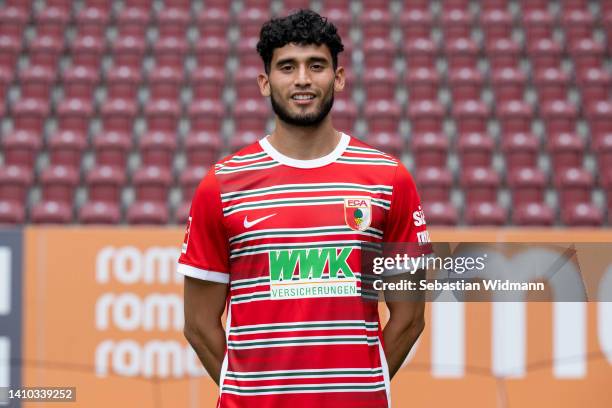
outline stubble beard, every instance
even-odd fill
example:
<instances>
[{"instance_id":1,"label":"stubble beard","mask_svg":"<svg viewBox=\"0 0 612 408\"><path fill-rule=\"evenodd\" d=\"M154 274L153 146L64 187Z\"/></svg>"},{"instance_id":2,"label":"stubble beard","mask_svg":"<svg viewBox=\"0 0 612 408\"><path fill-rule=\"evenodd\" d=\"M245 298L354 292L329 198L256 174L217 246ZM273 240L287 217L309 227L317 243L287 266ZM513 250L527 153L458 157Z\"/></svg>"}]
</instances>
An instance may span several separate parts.
<instances>
[{"instance_id":1,"label":"stubble beard","mask_svg":"<svg viewBox=\"0 0 612 408\"><path fill-rule=\"evenodd\" d=\"M315 126L321 123L326 117L332 109L334 101L334 84L332 81L330 88L326 94L327 95L326 99L322 102L318 111L307 114L293 114L286 109L286 105L279 103L275 96L275 92L271 86L271 92L270 99L273 111L277 115L279 119L286 123L294 126L309 127Z\"/></svg>"}]
</instances>

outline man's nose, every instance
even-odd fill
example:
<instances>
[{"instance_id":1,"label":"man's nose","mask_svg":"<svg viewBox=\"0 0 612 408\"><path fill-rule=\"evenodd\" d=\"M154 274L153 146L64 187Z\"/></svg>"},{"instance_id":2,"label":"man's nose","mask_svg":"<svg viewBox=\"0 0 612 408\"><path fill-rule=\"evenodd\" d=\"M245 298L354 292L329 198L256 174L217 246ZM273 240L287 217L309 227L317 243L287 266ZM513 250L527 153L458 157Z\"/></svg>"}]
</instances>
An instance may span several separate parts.
<instances>
[{"instance_id":1,"label":"man's nose","mask_svg":"<svg viewBox=\"0 0 612 408\"><path fill-rule=\"evenodd\" d=\"M310 85L311 81L307 66L301 66L300 65L297 71L297 75L295 80L295 84L298 86L303 86Z\"/></svg>"}]
</instances>

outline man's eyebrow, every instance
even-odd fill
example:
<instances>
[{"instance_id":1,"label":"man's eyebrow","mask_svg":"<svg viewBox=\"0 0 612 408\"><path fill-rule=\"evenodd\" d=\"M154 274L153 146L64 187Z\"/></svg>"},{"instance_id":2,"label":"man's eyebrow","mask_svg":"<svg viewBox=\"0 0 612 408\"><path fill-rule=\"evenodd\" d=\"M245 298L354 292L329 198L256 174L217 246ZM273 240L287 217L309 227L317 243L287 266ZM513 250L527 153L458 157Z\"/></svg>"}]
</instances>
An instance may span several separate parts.
<instances>
[{"instance_id":1,"label":"man's eyebrow","mask_svg":"<svg viewBox=\"0 0 612 408\"><path fill-rule=\"evenodd\" d=\"M289 63L295 63L297 59L290 57L286 58L283 58L278 60L275 65L280 66ZM314 62L325 63L329 63L328 59L323 57L319 57L313 56L315 57L310 57L306 60L311 63Z\"/></svg>"}]
</instances>

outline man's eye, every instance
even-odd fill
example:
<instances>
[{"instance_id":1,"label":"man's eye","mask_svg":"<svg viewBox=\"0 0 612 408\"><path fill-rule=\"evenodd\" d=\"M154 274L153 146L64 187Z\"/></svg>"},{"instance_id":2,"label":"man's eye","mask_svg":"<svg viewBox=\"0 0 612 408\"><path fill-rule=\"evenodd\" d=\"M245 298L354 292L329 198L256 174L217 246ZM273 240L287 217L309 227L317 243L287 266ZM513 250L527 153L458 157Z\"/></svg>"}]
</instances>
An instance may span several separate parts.
<instances>
[{"instance_id":1,"label":"man's eye","mask_svg":"<svg viewBox=\"0 0 612 408\"><path fill-rule=\"evenodd\" d=\"M293 67L289 65L285 65L287 66L282 66L281 69L283 71L288 71L292 70Z\"/></svg>"},{"instance_id":2,"label":"man's eye","mask_svg":"<svg viewBox=\"0 0 612 408\"><path fill-rule=\"evenodd\" d=\"M319 64L313 64L311 67L315 70L322 70L323 68L323 66Z\"/></svg>"}]
</instances>

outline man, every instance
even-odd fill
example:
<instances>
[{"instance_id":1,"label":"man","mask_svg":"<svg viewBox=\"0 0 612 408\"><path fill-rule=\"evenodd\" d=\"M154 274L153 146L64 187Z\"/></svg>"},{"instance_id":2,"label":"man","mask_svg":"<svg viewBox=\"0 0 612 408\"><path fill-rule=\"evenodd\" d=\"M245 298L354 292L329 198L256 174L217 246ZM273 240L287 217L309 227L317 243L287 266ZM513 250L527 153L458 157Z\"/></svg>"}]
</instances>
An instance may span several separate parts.
<instances>
[{"instance_id":1,"label":"man","mask_svg":"<svg viewBox=\"0 0 612 408\"><path fill-rule=\"evenodd\" d=\"M262 95L270 98L276 119L273 133L216 164L199 186L194 197L178 270L185 275L185 335L214 381L220 386L219 407L390 407L389 384L424 327L423 302L388 302L391 317L383 331L379 324L377 302L366 302L361 296L361 244L388 242L415 242L426 234L424 222L413 222L413 214L422 214L415 184L404 166L397 160L335 129L330 115L335 93L344 89L345 74L336 57L344 48L335 27L315 12L303 10L284 18L271 20L263 26L257 49L263 60L265 72L259 75L258 82ZM226 329L222 328L221 317L227 307Z\"/></svg>"}]
</instances>

